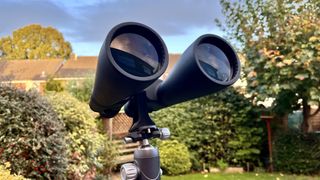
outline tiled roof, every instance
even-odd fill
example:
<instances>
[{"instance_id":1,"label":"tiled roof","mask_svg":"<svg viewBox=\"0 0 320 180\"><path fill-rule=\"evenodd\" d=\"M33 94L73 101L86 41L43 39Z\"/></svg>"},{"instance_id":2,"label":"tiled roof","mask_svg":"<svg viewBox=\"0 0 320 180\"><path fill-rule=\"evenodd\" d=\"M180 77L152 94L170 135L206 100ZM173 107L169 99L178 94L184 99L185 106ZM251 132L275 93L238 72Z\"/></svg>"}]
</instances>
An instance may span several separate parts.
<instances>
[{"instance_id":1,"label":"tiled roof","mask_svg":"<svg viewBox=\"0 0 320 180\"><path fill-rule=\"evenodd\" d=\"M61 59L43 60L0 60L0 81L35 80L46 80L50 76L54 74L54 77L59 78L78 78L90 76L94 75L96 70L97 62L97 56L79 56L78 58L65 61ZM169 59L169 64L164 76L166 76L181 55L175 54L170 54Z\"/></svg>"},{"instance_id":2,"label":"tiled roof","mask_svg":"<svg viewBox=\"0 0 320 180\"><path fill-rule=\"evenodd\" d=\"M95 56L79 56L78 58L74 60L70 60L66 61L60 69L56 74L55 77L60 78L76 78L81 77L92 76L95 72L97 64L97 57Z\"/></svg>"},{"instance_id":3,"label":"tiled roof","mask_svg":"<svg viewBox=\"0 0 320 180\"><path fill-rule=\"evenodd\" d=\"M59 59L52 59L50 60L12 60L8 61L4 60L0 60L0 81L11 81L16 80L14 81L23 80L44 80L48 78L49 76L54 74L58 69L61 64L62 64L63 60Z\"/></svg>"},{"instance_id":4,"label":"tiled roof","mask_svg":"<svg viewBox=\"0 0 320 180\"><path fill-rule=\"evenodd\" d=\"M68 60L57 73L54 77L61 78L76 78L90 76L94 75L95 71L96 71L97 61L97 56L80 56L74 60ZM173 66L179 58L181 56L178 54L170 54L169 57L169 64L167 69L165 73L166 75L173 67Z\"/></svg>"},{"instance_id":5,"label":"tiled roof","mask_svg":"<svg viewBox=\"0 0 320 180\"><path fill-rule=\"evenodd\" d=\"M168 74L173 68L173 67L179 59L180 58L180 54L170 54L169 57L169 62L166 72L165 70L165 74Z\"/></svg>"}]
</instances>

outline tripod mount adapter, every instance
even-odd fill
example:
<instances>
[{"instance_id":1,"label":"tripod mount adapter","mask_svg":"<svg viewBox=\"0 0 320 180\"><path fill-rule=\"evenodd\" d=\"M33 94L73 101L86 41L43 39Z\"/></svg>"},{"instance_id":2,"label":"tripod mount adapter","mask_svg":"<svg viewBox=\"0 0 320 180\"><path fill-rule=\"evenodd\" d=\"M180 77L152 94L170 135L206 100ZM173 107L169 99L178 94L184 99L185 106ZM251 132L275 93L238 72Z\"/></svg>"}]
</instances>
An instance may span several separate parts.
<instances>
[{"instance_id":1,"label":"tripod mount adapter","mask_svg":"<svg viewBox=\"0 0 320 180\"><path fill-rule=\"evenodd\" d=\"M134 163L127 163L122 165L120 170L121 178L123 180L159 180L162 173L160 166L160 160L158 148L154 147L149 143L149 139L154 138L158 138L162 140L168 139L170 136L170 132L168 128L157 128L155 124L149 115L146 106L146 96L145 92L135 95L130 101L129 101L125 107L126 114L133 118L133 124L130 129L128 135L124 139L124 143L130 143L139 142L140 146L134 152Z\"/></svg>"}]
</instances>

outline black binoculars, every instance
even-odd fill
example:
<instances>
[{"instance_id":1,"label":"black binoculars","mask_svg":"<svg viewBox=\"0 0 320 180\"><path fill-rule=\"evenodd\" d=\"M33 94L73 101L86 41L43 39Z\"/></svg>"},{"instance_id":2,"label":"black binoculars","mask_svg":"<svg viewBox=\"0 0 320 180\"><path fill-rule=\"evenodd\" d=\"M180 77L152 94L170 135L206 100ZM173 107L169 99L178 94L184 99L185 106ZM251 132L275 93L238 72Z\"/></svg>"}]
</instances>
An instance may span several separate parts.
<instances>
[{"instance_id":1,"label":"black binoculars","mask_svg":"<svg viewBox=\"0 0 320 180\"><path fill-rule=\"evenodd\" d=\"M101 116L110 118L116 115L125 104L126 113L130 113L132 97L140 93L145 93L146 103L146 108L148 112L154 111L182 102L217 92L233 84L239 78L240 70L240 63L236 53L229 43L219 36L208 34L202 35L191 44L184 52L167 78L163 80L159 79L166 69L168 65L168 52L165 44L161 37L151 28L139 23L131 22L116 25L108 34L101 48L99 56L93 92L89 103L92 110L100 113Z\"/></svg>"}]
</instances>

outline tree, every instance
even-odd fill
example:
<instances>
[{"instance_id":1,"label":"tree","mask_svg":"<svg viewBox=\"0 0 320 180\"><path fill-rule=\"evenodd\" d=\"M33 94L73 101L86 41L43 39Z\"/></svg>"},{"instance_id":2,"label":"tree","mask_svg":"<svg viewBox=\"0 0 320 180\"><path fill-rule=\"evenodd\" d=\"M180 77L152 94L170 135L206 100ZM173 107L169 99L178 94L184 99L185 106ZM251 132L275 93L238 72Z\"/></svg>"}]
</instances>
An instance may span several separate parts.
<instances>
[{"instance_id":1,"label":"tree","mask_svg":"<svg viewBox=\"0 0 320 180\"><path fill-rule=\"evenodd\" d=\"M271 97L275 98L273 105L274 111L281 116L283 116L295 110L302 108L304 117L304 121L302 127L305 132L310 130L308 119L320 111L320 53L320 1L316 0L248 0L239 3L237 2L231 3L226 0L220 0L226 19L226 25L223 26L218 20L216 22L227 32L230 38L240 43L240 52L245 56L246 60L244 68L244 72L247 83L247 89L252 98L256 102ZM310 114L310 104L318 105L318 109L314 114Z\"/></svg>"},{"instance_id":2,"label":"tree","mask_svg":"<svg viewBox=\"0 0 320 180\"><path fill-rule=\"evenodd\" d=\"M21 28L13 32L12 36L4 37L0 39L0 59L36 59L59 58L68 58L72 52L71 44L64 39L63 35L59 31L54 28L50 27L42 27L41 25L33 24L34 25L29 25Z\"/></svg>"}]
</instances>

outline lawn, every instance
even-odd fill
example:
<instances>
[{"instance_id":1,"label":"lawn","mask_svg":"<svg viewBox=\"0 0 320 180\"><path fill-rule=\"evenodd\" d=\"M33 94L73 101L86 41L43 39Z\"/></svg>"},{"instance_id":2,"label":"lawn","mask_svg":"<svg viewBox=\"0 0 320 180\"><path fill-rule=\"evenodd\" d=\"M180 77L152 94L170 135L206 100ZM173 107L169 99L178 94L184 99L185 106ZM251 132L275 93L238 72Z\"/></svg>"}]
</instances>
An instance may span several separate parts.
<instances>
[{"instance_id":1,"label":"lawn","mask_svg":"<svg viewBox=\"0 0 320 180\"><path fill-rule=\"evenodd\" d=\"M192 174L177 176L162 176L162 178L160 179L167 180L197 180L201 179L206 180L257 180L255 179L264 180L320 180L320 176L317 177L313 176L304 176L290 175L286 175L278 173L253 173L233 174L228 174L219 173L215 174Z\"/></svg>"}]
</instances>

